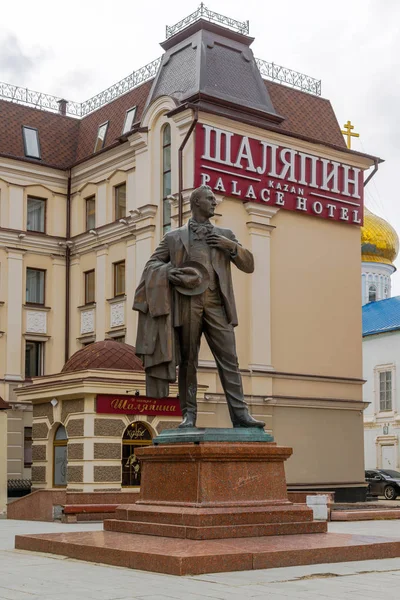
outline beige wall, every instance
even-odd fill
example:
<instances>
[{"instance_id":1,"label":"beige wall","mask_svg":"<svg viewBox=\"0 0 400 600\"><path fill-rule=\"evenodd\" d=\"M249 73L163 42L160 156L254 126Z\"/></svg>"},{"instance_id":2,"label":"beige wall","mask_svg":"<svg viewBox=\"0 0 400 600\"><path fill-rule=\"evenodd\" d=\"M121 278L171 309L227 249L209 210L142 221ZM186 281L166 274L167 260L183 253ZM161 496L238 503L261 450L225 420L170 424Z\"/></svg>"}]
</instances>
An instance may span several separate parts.
<instances>
[{"instance_id":1,"label":"beige wall","mask_svg":"<svg viewBox=\"0 0 400 600\"><path fill-rule=\"evenodd\" d=\"M262 415L279 443L289 443L285 423L298 418L298 426L292 436L300 462L307 453L298 441L308 439L317 422L321 455L330 454L335 441L338 424L331 428L331 410L349 434L342 442L341 451L355 457L352 465L339 474L340 456L329 463L329 478L339 477L340 481L363 480L362 464L358 459L358 445L363 425L354 417L361 408L361 375L360 233L357 227L283 210L264 204L246 203L218 196L220 201L214 221L218 226L231 228L242 244L253 251L257 271L251 276L232 268L240 324L236 330L237 348L246 397L254 414ZM128 343L135 344L137 316L131 309L134 291L139 282L145 263L160 241L162 228L161 135L169 111L176 106L170 98L161 97L146 110L142 124L145 129L130 136L128 141L72 168L71 238L68 242L71 254L70 354L80 349L84 343L123 335ZM0 339L0 390L6 400L9 395L6 379L14 384L24 378L25 338L45 341L45 374L59 372L64 362L65 326L65 218L67 173L27 163L25 171L21 173L21 164L6 158L0 164L0 223L3 228L0 232L0 303L0 327L5 333ZM317 152L323 157L339 160L345 158L342 152L226 120L199 113L199 121L304 151ZM28 307L24 307L26 266L46 269L46 308L38 310L46 324L45 332L27 332ZM193 119L191 111L187 110L170 118L172 137L172 195L178 196L178 149ZM26 199L29 194L46 198L47 236L26 233ZM222 391L210 351L204 341L201 348L199 380L209 395L221 395ZM185 218L189 216L188 199L193 182L194 140L192 135L184 151ZM113 262L126 260L126 298L113 299ZM114 188L124 181L127 185L127 215L123 222L115 221ZM208 425L228 424L226 406L218 401L212 409L202 411L201 420ZM96 303L92 306L84 306L84 271L96 270ZM85 197L96 197L96 226L94 234L85 231ZM363 158L346 155L346 161L359 167L369 166ZM308 478L311 483L322 474L313 463ZM287 402L296 404L287 408L271 408L267 402ZM173 224L177 224L177 202L173 205Z\"/></svg>"}]
</instances>

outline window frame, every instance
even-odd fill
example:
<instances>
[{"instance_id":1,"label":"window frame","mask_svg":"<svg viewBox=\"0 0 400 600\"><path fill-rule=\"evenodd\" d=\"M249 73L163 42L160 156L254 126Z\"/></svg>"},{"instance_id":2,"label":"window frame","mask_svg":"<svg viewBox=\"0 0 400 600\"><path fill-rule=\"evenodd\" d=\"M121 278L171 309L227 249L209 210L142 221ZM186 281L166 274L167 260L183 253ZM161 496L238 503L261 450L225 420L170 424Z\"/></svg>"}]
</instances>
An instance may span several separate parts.
<instances>
[{"instance_id":1,"label":"window frame","mask_svg":"<svg viewBox=\"0 0 400 600\"><path fill-rule=\"evenodd\" d=\"M33 440L32 435L32 426L24 426L24 468L31 468L33 462L32 453L32 444ZM30 462L26 461L26 453L27 449L26 442L30 442L30 448L31 460ZM30 436L29 433L29 429L30 431Z\"/></svg>"},{"instance_id":2,"label":"window frame","mask_svg":"<svg viewBox=\"0 0 400 600\"><path fill-rule=\"evenodd\" d=\"M126 181L114 186L114 215L115 219L113 220L118 220L124 218L126 218L127 198L126 199L127 192L127 188ZM121 216L117 216L117 190L121 188L125 186L125 211L123 215Z\"/></svg>"},{"instance_id":3,"label":"window frame","mask_svg":"<svg viewBox=\"0 0 400 600\"><path fill-rule=\"evenodd\" d=\"M84 301L85 306L87 305L91 305L95 303L96 291L95 269L91 269L89 270L84 272L84 297L85 303ZM93 300L88 300L88 290L87 286L88 280L88 275L92 274L93 272L94 282Z\"/></svg>"},{"instance_id":4,"label":"window frame","mask_svg":"<svg viewBox=\"0 0 400 600\"><path fill-rule=\"evenodd\" d=\"M171 228L171 209L169 209L170 217L170 221L166 224L164 220L164 209L165 203L170 203L168 197L172 192L172 131L170 123L165 123L161 130L162 140L161 156L162 166L161 174L162 178L162 228L163 234L167 233ZM164 152L165 148L170 147L170 161L169 168L165 170ZM170 191L167 195L164 185L164 178L167 173L170 173ZM169 127L169 143L164 143L165 132Z\"/></svg>"},{"instance_id":5,"label":"window frame","mask_svg":"<svg viewBox=\"0 0 400 600\"><path fill-rule=\"evenodd\" d=\"M44 375L44 364L45 346L45 342L31 339L26 339L25 342L25 379L30 379L34 377L40 377ZM37 345L38 349L38 370L37 368L38 373L37 375L27 374L27 369L26 352L27 344L32 344Z\"/></svg>"},{"instance_id":6,"label":"window frame","mask_svg":"<svg viewBox=\"0 0 400 600\"><path fill-rule=\"evenodd\" d=\"M376 302L377 300L377 285L374 283L370 283L368 286L368 302ZM370 299L371 289L372 288L375 295L375 297L374 299Z\"/></svg>"},{"instance_id":7,"label":"window frame","mask_svg":"<svg viewBox=\"0 0 400 600\"><path fill-rule=\"evenodd\" d=\"M380 365L376 366L374 370L375 392L375 402L376 410L375 412L379 415L386 415L393 413L395 409L396 397L396 372L395 363ZM391 372L391 408L382 408L381 395L381 374Z\"/></svg>"},{"instance_id":8,"label":"window frame","mask_svg":"<svg viewBox=\"0 0 400 600\"><path fill-rule=\"evenodd\" d=\"M27 203L26 224L26 230L30 232L37 233L46 233L47 229L47 198L43 198L36 196L32 196L28 195L27 198ZM28 226L28 210L29 200L38 200L44 203L43 231L34 229L29 229Z\"/></svg>"},{"instance_id":9,"label":"window frame","mask_svg":"<svg viewBox=\"0 0 400 600\"><path fill-rule=\"evenodd\" d=\"M85 230L86 232L96 228L96 195L94 194L90 196L85 198L85 226ZM93 200L94 202L94 227L89 227L88 224L88 202Z\"/></svg>"},{"instance_id":10,"label":"window frame","mask_svg":"<svg viewBox=\"0 0 400 600\"><path fill-rule=\"evenodd\" d=\"M129 133L132 129L136 115L137 109L137 104L126 111L125 116L124 122L122 130L122 135ZM131 127L128 129L126 129L126 125L128 118L129 114L134 111L134 114L132 120Z\"/></svg>"},{"instance_id":11,"label":"window frame","mask_svg":"<svg viewBox=\"0 0 400 600\"><path fill-rule=\"evenodd\" d=\"M39 130L36 128L30 126L22 125L22 134L24 147L24 151L25 157L34 159L41 160L41 149L39 135ZM25 130L31 130L36 132L36 138L38 154L37 156L28 153L27 142L25 134Z\"/></svg>"},{"instance_id":12,"label":"window frame","mask_svg":"<svg viewBox=\"0 0 400 600\"><path fill-rule=\"evenodd\" d=\"M121 260L114 263L113 264L113 288L114 298L118 297L125 296L126 292L126 262L125 260ZM123 264L124 264L124 288L123 292L121 292L117 293L117 271L118 267Z\"/></svg>"},{"instance_id":13,"label":"window frame","mask_svg":"<svg viewBox=\"0 0 400 600\"><path fill-rule=\"evenodd\" d=\"M25 278L26 278L25 283L25 304L29 306L45 306L46 304L46 277L47 273L46 269L44 269L33 267L26 267ZM43 302L36 302L28 301L26 297L27 293L28 270L40 272L44 272L43 283Z\"/></svg>"},{"instance_id":14,"label":"window frame","mask_svg":"<svg viewBox=\"0 0 400 600\"><path fill-rule=\"evenodd\" d=\"M109 124L109 120L106 121L98 126L97 135L94 147L93 153L97 153L98 152L104 148ZM100 138L99 139L99 135L100 129L105 126L104 140L103 138L102 143L101 148L97 148L97 145Z\"/></svg>"}]
</instances>

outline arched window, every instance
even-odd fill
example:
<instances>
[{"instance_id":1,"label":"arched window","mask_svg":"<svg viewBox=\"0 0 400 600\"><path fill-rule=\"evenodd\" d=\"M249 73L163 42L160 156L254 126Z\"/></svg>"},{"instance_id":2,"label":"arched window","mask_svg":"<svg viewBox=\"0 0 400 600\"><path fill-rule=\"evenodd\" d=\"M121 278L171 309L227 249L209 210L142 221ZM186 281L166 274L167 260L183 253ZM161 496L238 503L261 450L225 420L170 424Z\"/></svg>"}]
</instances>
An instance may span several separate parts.
<instances>
[{"instance_id":1,"label":"arched window","mask_svg":"<svg viewBox=\"0 0 400 600\"><path fill-rule=\"evenodd\" d=\"M171 226L171 206L168 197L171 193L171 128L169 124L166 124L163 129L162 136L162 168L163 180L162 184L163 192L163 234L170 230Z\"/></svg>"},{"instance_id":2,"label":"arched window","mask_svg":"<svg viewBox=\"0 0 400 600\"><path fill-rule=\"evenodd\" d=\"M125 431L123 436L122 459L122 487L136 487L140 486L140 479L141 475L140 470L140 464L136 456L135 451L136 448L152 444L152 436L151 431L146 423L138 422L134 422L129 425Z\"/></svg>"},{"instance_id":3,"label":"arched window","mask_svg":"<svg viewBox=\"0 0 400 600\"><path fill-rule=\"evenodd\" d=\"M384 288L384 297L385 299L388 298L389 294L388 292L388 288L386 285Z\"/></svg>"},{"instance_id":4,"label":"arched window","mask_svg":"<svg viewBox=\"0 0 400 600\"><path fill-rule=\"evenodd\" d=\"M65 487L67 484L67 450L68 438L66 430L64 426L60 425L55 433L53 445L53 487Z\"/></svg>"},{"instance_id":5,"label":"arched window","mask_svg":"<svg viewBox=\"0 0 400 600\"><path fill-rule=\"evenodd\" d=\"M370 285L369 288L369 295L368 300L369 302L373 302L376 301L377 297L377 289L375 285Z\"/></svg>"}]
</instances>

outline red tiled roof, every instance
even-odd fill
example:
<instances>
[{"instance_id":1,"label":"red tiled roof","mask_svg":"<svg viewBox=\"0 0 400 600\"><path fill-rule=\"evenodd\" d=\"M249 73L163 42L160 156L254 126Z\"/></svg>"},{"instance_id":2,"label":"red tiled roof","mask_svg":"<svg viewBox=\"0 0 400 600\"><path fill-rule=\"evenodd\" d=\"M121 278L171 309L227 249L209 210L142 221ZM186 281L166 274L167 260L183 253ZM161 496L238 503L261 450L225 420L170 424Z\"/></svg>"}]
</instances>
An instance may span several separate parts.
<instances>
[{"instance_id":1,"label":"red tiled roof","mask_svg":"<svg viewBox=\"0 0 400 600\"><path fill-rule=\"evenodd\" d=\"M141 119L145 104L153 82L152 80L139 86L80 120L0 100L0 154L25 159L21 126L25 125L38 128L42 159L36 162L66 169L76 163L92 156L99 126L109 120L105 143L106 148L116 143L121 135L126 112L130 107L137 106L135 122ZM264 81L277 113L284 117L284 121L277 127L284 133L298 135L320 142L347 148L334 112L328 100L270 81Z\"/></svg>"},{"instance_id":2,"label":"red tiled roof","mask_svg":"<svg viewBox=\"0 0 400 600\"><path fill-rule=\"evenodd\" d=\"M121 135L127 110L137 105L135 118L135 122L140 120L153 81L151 80L134 89L99 109L82 119L79 130L77 150L75 160L77 162L92 155L96 140L99 125L109 120L105 143L105 148L115 143Z\"/></svg>"},{"instance_id":3,"label":"red tiled roof","mask_svg":"<svg viewBox=\"0 0 400 600\"><path fill-rule=\"evenodd\" d=\"M6 402L0 397L0 410L6 410L11 408L10 404L9 404Z\"/></svg>"},{"instance_id":4,"label":"red tiled roof","mask_svg":"<svg viewBox=\"0 0 400 600\"><path fill-rule=\"evenodd\" d=\"M80 122L76 119L6 101L0 99L0 153L14 157L25 158L22 131L23 125L38 129L41 152L41 160L32 160L41 164L46 164L61 168L68 168L75 160L77 141Z\"/></svg>"},{"instance_id":5,"label":"red tiled roof","mask_svg":"<svg viewBox=\"0 0 400 600\"><path fill-rule=\"evenodd\" d=\"M135 353L135 348L127 344L111 340L106 340L93 343L85 347L73 354L63 367L62 372L72 372L85 370L102 369L116 370L139 371L144 371L142 363Z\"/></svg>"},{"instance_id":6,"label":"red tiled roof","mask_svg":"<svg viewBox=\"0 0 400 600\"><path fill-rule=\"evenodd\" d=\"M291 133L314 139L314 140L329 144L333 144L345 148L347 147L331 104L329 100L316 96L270 81L264 81L266 85L276 112L285 118L280 127L285 133Z\"/></svg>"}]
</instances>

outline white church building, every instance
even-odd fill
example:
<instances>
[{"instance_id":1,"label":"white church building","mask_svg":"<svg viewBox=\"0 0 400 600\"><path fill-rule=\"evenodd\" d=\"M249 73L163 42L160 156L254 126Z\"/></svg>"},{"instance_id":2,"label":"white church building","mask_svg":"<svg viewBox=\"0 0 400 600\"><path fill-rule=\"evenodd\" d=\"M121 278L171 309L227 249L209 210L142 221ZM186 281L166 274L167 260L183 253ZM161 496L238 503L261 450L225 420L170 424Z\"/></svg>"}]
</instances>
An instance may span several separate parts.
<instances>
[{"instance_id":1,"label":"white church building","mask_svg":"<svg viewBox=\"0 0 400 600\"><path fill-rule=\"evenodd\" d=\"M395 230L389 223L366 209L362 234L362 292L363 314L363 373L365 381L363 392L363 398L368 405L364 412L365 469L378 468L400 470L400 454L399 445L400 421L400 296L391 297L391 276L396 270L393 264L399 249L399 240Z\"/></svg>"}]
</instances>

